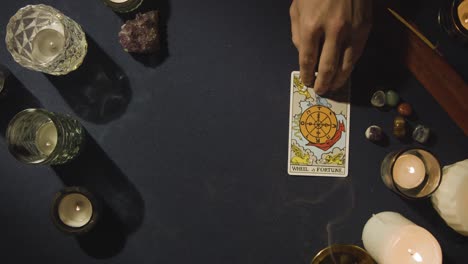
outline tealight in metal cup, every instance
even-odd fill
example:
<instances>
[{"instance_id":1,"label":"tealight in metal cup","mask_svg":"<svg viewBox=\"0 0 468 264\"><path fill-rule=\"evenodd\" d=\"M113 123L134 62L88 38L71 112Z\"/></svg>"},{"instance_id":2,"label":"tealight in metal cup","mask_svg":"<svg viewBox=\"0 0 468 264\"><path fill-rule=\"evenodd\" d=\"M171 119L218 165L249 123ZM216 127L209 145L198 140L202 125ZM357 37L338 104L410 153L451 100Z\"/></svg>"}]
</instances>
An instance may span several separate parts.
<instances>
[{"instance_id":1,"label":"tealight in metal cup","mask_svg":"<svg viewBox=\"0 0 468 264\"><path fill-rule=\"evenodd\" d=\"M440 164L437 158L427 150L418 148L412 148L410 149L405 149L392 152L387 155L382 162L381 167L381 176L384 183L389 189L406 198L417 199L427 198L435 192L441 183L442 172Z\"/></svg>"},{"instance_id":2,"label":"tealight in metal cup","mask_svg":"<svg viewBox=\"0 0 468 264\"><path fill-rule=\"evenodd\" d=\"M100 204L96 197L84 187L76 186L67 187L59 191L54 198L51 210L51 215L54 225L61 231L67 234L74 235L79 235L84 234L92 230L95 226L100 217Z\"/></svg>"},{"instance_id":3,"label":"tealight in metal cup","mask_svg":"<svg viewBox=\"0 0 468 264\"><path fill-rule=\"evenodd\" d=\"M85 35L80 25L54 8L43 4L37 5L29 5L22 8L9 20L6 31L6 47L16 62L29 69L42 72L53 75L63 75L78 68L82 63L87 51L87 43Z\"/></svg>"},{"instance_id":4,"label":"tealight in metal cup","mask_svg":"<svg viewBox=\"0 0 468 264\"><path fill-rule=\"evenodd\" d=\"M30 164L41 164L54 165L64 163L74 158L79 154L84 142L84 129L78 121L66 115L50 112L43 109L27 109L16 114L10 122L7 129L6 136L8 147L11 154L19 161Z\"/></svg>"}]
</instances>

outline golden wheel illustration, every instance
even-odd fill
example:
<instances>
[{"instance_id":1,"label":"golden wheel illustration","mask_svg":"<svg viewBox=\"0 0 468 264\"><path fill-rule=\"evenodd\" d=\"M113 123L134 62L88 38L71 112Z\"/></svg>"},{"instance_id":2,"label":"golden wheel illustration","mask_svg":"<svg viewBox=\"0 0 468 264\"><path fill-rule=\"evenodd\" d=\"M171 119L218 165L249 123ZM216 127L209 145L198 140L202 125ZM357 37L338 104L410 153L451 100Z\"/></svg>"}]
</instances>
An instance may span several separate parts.
<instances>
[{"instance_id":1,"label":"golden wheel illustration","mask_svg":"<svg viewBox=\"0 0 468 264\"><path fill-rule=\"evenodd\" d=\"M337 131L337 126L338 122L335 114L330 108L323 106L319 105L315 105L308 108L301 116L299 125L301 134L312 144L322 144L334 137Z\"/></svg>"}]
</instances>

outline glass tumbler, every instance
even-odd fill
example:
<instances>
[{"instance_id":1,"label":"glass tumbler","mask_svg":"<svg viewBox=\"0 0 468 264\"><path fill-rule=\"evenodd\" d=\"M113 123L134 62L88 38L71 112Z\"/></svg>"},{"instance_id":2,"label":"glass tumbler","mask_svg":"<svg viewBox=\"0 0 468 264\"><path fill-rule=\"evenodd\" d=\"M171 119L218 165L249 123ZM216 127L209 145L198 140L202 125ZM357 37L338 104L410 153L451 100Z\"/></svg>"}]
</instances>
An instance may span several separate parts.
<instances>
[{"instance_id":1,"label":"glass tumbler","mask_svg":"<svg viewBox=\"0 0 468 264\"><path fill-rule=\"evenodd\" d=\"M441 182L442 172L440 164L437 158L432 155L429 151L418 148L412 148L392 152L385 157L381 165L381 176L384 183L389 189L406 198L418 199L428 197L437 190Z\"/></svg>"},{"instance_id":2,"label":"glass tumbler","mask_svg":"<svg viewBox=\"0 0 468 264\"><path fill-rule=\"evenodd\" d=\"M19 161L30 164L42 164L53 165L65 163L78 155L83 144L84 140L84 129L78 121L68 116L56 113L49 112L43 109L27 109L16 114L10 122L7 129L6 136L8 147L12 155Z\"/></svg>"},{"instance_id":3,"label":"glass tumbler","mask_svg":"<svg viewBox=\"0 0 468 264\"><path fill-rule=\"evenodd\" d=\"M57 10L49 6L40 4L41 5L29 5L20 9L8 22L6 36L6 46L16 62L29 69L42 72L53 75L64 75L78 68L82 63L87 51L87 44L85 34L80 25Z\"/></svg>"}]
</instances>

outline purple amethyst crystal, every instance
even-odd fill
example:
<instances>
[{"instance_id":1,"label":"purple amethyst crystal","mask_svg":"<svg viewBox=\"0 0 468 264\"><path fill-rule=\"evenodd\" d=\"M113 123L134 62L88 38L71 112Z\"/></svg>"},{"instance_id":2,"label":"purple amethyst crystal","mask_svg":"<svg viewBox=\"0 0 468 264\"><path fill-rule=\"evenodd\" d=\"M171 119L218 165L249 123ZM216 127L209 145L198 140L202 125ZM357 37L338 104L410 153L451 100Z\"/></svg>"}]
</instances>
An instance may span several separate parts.
<instances>
[{"instance_id":1,"label":"purple amethyst crystal","mask_svg":"<svg viewBox=\"0 0 468 264\"><path fill-rule=\"evenodd\" d=\"M129 20L121 27L121 31L119 33L119 41L126 52L139 53L150 53L157 52L160 47L159 16L159 12L154 10L141 14L137 14L135 19Z\"/></svg>"}]
</instances>

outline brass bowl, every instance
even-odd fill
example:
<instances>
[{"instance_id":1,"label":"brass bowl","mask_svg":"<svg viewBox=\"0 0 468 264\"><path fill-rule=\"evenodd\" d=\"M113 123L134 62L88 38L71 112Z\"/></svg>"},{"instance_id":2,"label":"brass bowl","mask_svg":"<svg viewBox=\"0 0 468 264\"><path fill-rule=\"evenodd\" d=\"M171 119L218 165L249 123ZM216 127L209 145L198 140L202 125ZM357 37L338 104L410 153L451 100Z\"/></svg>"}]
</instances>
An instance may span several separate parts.
<instances>
[{"instance_id":1,"label":"brass bowl","mask_svg":"<svg viewBox=\"0 0 468 264\"><path fill-rule=\"evenodd\" d=\"M357 246L353 245L332 245L323 249L315 256L311 262L311 264L374 264L376 263L368 253L363 249Z\"/></svg>"}]
</instances>

